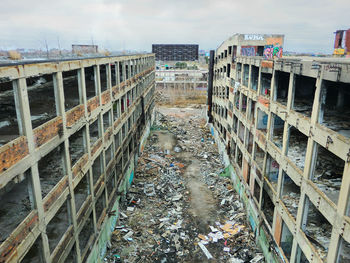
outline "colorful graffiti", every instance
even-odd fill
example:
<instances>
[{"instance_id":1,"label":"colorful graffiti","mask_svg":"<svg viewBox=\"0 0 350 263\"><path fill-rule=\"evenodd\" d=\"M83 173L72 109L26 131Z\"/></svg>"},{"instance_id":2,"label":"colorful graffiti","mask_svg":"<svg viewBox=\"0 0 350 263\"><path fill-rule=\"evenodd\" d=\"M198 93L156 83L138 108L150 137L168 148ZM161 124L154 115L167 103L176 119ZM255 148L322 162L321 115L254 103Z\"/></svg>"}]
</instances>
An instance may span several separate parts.
<instances>
[{"instance_id":1,"label":"colorful graffiti","mask_svg":"<svg viewBox=\"0 0 350 263\"><path fill-rule=\"evenodd\" d=\"M276 44L274 45L266 45L264 48L264 57L267 59L272 59L276 57L280 58L281 56L282 58L283 51L283 47L279 45L281 44Z\"/></svg>"},{"instance_id":2,"label":"colorful graffiti","mask_svg":"<svg viewBox=\"0 0 350 263\"><path fill-rule=\"evenodd\" d=\"M242 46L241 49L241 55L244 56L256 56L256 47L254 46Z\"/></svg>"}]
</instances>

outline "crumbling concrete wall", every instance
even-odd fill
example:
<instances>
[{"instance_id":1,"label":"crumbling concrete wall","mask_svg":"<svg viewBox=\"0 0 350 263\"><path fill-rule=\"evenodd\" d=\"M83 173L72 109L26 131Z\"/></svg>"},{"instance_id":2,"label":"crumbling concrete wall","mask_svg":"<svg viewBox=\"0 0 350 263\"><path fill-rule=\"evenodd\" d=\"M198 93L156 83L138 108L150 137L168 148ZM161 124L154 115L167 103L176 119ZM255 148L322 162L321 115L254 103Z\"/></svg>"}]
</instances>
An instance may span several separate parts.
<instances>
[{"instance_id":1,"label":"crumbling concrete wall","mask_svg":"<svg viewBox=\"0 0 350 263\"><path fill-rule=\"evenodd\" d=\"M102 259L107 241L110 235L110 226L115 223L120 196L129 188L133 177L135 160L148 133L154 107L154 57L151 53L128 56L40 63L34 64L20 64L9 67L0 67L0 79L6 83L0 82L0 96L2 100L9 98L9 108L15 109L10 118L0 113L0 169L0 199L3 205L0 214L0 228L7 227L6 231L1 230L0 262L65 262L75 260L79 262L85 261L89 258L93 261ZM127 95L129 100L120 116L113 117L117 103ZM38 102L37 97L50 94L54 96ZM126 77L126 69L131 63L133 66ZM19 205L10 206L12 201ZM85 85L87 79L90 86Z\"/></svg>"},{"instance_id":2,"label":"crumbling concrete wall","mask_svg":"<svg viewBox=\"0 0 350 263\"><path fill-rule=\"evenodd\" d=\"M227 155L234 171L232 180L239 186L237 190L240 194L246 205L252 227L258 229L257 236L267 257L272 253L276 261L293 262L342 262L350 259L350 245L350 186L349 175L350 122L348 118L350 107L344 102L350 98L350 80L349 61L345 59L315 58L306 59L296 58L267 57L263 55L249 56L237 55L243 46L254 46L256 53L271 35L236 35L222 43L216 51L213 72L212 117L212 128L221 151Z\"/></svg>"}]
</instances>

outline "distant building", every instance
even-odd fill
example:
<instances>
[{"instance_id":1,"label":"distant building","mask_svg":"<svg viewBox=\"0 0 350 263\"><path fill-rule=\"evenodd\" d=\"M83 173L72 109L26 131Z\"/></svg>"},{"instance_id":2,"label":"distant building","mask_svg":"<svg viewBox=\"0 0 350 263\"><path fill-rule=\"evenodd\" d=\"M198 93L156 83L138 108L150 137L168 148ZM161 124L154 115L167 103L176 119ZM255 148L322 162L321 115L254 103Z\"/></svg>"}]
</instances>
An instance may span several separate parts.
<instances>
[{"instance_id":1,"label":"distant building","mask_svg":"<svg viewBox=\"0 0 350 263\"><path fill-rule=\"evenodd\" d=\"M335 33L335 37L334 50L333 55L335 56L339 56L350 55L350 29L346 30L337 30Z\"/></svg>"},{"instance_id":2,"label":"distant building","mask_svg":"<svg viewBox=\"0 0 350 263\"><path fill-rule=\"evenodd\" d=\"M98 51L98 46L96 45L74 45L73 43L72 48L72 53L75 54L86 54L97 53Z\"/></svg>"},{"instance_id":3,"label":"distant building","mask_svg":"<svg viewBox=\"0 0 350 263\"><path fill-rule=\"evenodd\" d=\"M155 53L156 59L156 60L169 61L194 61L198 60L198 55L199 45L195 44L153 44L152 47L152 53Z\"/></svg>"}]
</instances>

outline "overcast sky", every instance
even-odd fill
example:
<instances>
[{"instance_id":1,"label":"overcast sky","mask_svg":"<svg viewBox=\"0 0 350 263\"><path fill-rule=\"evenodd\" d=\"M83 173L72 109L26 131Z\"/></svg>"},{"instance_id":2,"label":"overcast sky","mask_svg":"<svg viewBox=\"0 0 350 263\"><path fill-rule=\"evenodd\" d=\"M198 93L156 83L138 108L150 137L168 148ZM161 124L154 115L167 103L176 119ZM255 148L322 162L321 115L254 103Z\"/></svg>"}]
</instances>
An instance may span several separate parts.
<instances>
[{"instance_id":1,"label":"overcast sky","mask_svg":"<svg viewBox=\"0 0 350 263\"><path fill-rule=\"evenodd\" d=\"M350 5L349 0L282 0L276 1L266 0L163 0L16 0L1 0L0 15L0 48L44 48L46 40L50 48L57 48L59 41L62 48L70 49L72 44L89 44L93 43L110 50L142 50L151 51L151 43L196 43L200 45L200 49L214 49L230 36L235 33L280 33L285 35L285 41L284 50L303 52L332 52L334 35L334 30L350 28Z\"/></svg>"}]
</instances>

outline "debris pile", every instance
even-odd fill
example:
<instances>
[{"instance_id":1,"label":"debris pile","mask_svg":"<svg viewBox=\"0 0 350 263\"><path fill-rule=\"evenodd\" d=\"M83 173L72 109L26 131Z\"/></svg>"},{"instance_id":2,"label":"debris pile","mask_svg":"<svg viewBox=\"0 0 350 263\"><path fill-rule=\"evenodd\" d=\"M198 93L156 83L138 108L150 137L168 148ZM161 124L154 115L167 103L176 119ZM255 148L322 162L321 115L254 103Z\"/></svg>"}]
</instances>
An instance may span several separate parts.
<instances>
[{"instance_id":1,"label":"debris pile","mask_svg":"<svg viewBox=\"0 0 350 263\"><path fill-rule=\"evenodd\" d=\"M107 262L249 262L264 262L264 258L255 242L255 236L246 220L246 215L243 206L234 190L228 174L222 163L220 155L208 129L204 118L205 108L167 109L161 108L157 118L158 122L153 126L149 140L139 161L133 184L121 205L119 220L112 236L105 260Z\"/></svg>"}]
</instances>

